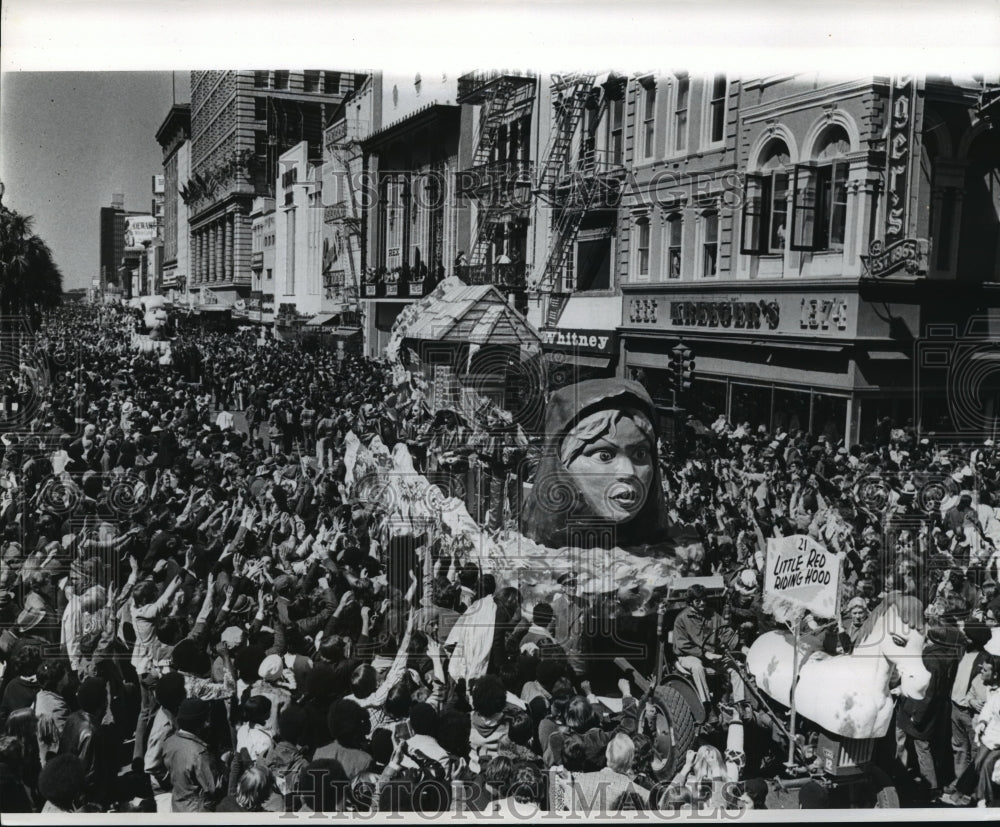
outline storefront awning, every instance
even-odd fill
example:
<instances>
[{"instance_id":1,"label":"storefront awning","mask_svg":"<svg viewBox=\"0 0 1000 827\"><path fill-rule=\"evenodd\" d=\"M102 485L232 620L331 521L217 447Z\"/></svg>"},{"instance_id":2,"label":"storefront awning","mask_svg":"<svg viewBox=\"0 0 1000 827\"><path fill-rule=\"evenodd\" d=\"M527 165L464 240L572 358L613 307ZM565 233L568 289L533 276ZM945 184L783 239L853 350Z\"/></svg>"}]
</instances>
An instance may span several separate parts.
<instances>
[{"instance_id":1,"label":"storefront awning","mask_svg":"<svg viewBox=\"0 0 1000 827\"><path fill-rule=\"evenodd\" d=\"M311 318L306 324L306 326L322 326L330 323L340 314L320 314Z\"/></svg>"}]
</instances>

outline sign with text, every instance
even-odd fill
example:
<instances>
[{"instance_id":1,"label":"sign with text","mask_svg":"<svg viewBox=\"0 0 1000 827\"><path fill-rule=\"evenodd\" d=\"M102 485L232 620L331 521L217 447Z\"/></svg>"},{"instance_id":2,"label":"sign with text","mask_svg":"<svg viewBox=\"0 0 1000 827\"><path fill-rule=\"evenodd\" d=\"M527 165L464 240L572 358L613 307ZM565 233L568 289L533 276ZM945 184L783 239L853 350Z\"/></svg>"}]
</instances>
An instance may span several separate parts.
<instances>
[{"instance_id":1,"label":"sign with text","mask_svg":"<svg viewBox=\"0 0 1000 827\"><path fill-rule=\"evenodd\" d=\"M781 598L800 606L821 618L835 618L837 611L841 567L838 555L828 550L807 535L794 535L788 537L768 539L764 589L764 596Z\"/></svg>"},{"instance_id":2,"label":"sign with text","mask_svg":"<svg viewBox=\"0 0 1000 827\"><path fill-rule=\"evenodd\" d=\"M903 269L911 275L921 275L926 273L929 250L929 242L924 239L905 238L897 241L887 247L877 238L871 242L868 255L860 256L871 277L881 278Z\"/></svg>"},{"instance_id":3,"label":"sign with text","mask_svg":"<svg viewBox=\"0 0 1000 827\"><path fill-rule=\"evenodd\" d=\"M540 332L545 350L575 352L609 357L614 355L617 349L617 343L615 331L592 329L547 329L543 328Z\"/></svg>"},{"instance_id":4,"label":"sign with text","mask_svg":"<svg viewBox=\"0 0 1000 827\"><path fill-rule=\"evenodd\" d=\"M846 293L815 291L796 293L790 290L777 296L769 292L764 295L748 293L709 297L704 294L678 293L673 291L647 295L626 297L624 326L647 329L654 328L676 332L684 331L745 334L749 332L778 336L801 336L804 331L812 335L842 336L854 333L858 301Z\"/></svg>"},{"instance_id":5,"label":"sign with text","mask_svg":"<svg viewBox=\"0 0 1000 827\"><path fill-rule=\"evenodd\" d=\"M913 75L893 78L890 98L889 125L886 149L886 217L884 243L888 248L905 237L906 218L910 173L910 166L913 148L916 96L916 83Z\"/></svg>"},{"instance_id":6,"label":"sign with text","mask_svg":"<svg viewBox=\"0 0 1000 827\"><path fill-rule=\"evenodd\" d=\"M126 248L141 249L145 242L153 240L156 236L156 218L151 215L135 215L127 218L125 222L124 242Z\"/></svg>"}]
</instances>

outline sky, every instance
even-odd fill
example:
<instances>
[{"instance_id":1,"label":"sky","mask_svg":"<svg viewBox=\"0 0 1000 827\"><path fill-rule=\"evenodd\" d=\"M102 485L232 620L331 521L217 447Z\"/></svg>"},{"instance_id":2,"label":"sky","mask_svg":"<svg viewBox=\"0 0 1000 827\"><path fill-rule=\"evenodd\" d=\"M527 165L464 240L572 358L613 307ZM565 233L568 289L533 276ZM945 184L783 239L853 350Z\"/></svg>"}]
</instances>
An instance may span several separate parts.
<instances>
[{"instance_id":1,"label":"sky","mask_svg":"<svg viewBox=\"0 0 1000 827\"><path fill-rule=\"evenodd\" d=\"M0 154L0 179L4 184L3 205L35 218L35 232L47 241L64 276L64 289L88 287L99 272L99 208L110 205L113 193L124 193L127 211L149 211L151 204L151 176L162 173L162 151L154 136L172 104L171 72L27 72L4 74L0 80L0 122L2 126L2 150ZM188 73L179 72L176 79L180 103L188 99Z\"/></svg>"},{"instance_id":2,"label":"sky","mask_svg":"<svg viewBox=\"0 0 1000 827\"><path fill-rule=\"evenodd\" d=\"M97 273L99 254L99 208L110 204L113 193L123 192L128 210L149 210L151 176L162 171L162 155L154 136L172 104L172 74L177 80L177 101L187 101L189 70L202 68L339 68L412 78L414 67L444 71L451 77L473 69L519 67L541 72L611 68L626 72L676 69L766 74L801 70L849 76L929 71L1000 76L1000 0L967 0L955 5L936 0L896 0L892 3L846 0L809 4L796 0L540 0L282 0L3 0L0 10L0 173L6 206L35 217L35 230L50 244L68 289L88 286Z\"/></svg>"}]
</instances>

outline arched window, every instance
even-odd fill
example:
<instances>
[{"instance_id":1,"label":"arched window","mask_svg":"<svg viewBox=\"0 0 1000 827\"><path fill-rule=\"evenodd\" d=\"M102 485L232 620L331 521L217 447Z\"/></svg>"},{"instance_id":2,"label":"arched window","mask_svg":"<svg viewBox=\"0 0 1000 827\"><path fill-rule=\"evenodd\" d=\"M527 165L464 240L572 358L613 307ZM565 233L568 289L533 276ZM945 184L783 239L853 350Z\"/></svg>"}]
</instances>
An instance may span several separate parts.
<instances>
[{"instance_id":1,"label":"arched window","mask_svg":"<svg viewBox=\"0 0 1000 827\"><path fill-rule=\"evenodd\" d=\"M650 271L650 222L648 216L643 216L635 221L635 235L636 239L635 258L636 275L639 280L648 280Z\"/></svg>"},{"instance_id":2,"label":"arched window","mask_svg":"<svg viewBox=\"0 0 1000 827\"><path fill-rule=\"evenodd\" d=\"M848 165L846 157L850 149L850 138L842 126L834 124L823 131L815 143L811 160L795 166L791 250L820 251L842 250L845 238L846 220Z\"/></svg>"},{"instance_id":3,"label":"arched window","mask_svg":"<svg viewBox=\"0 0 1000 827\"><path fill-rule=\"evenodd\" d=\"M759 172L747 173L745 186L741 252L747 254L784 252L788 225L788 200L790 155L786 143L779 138L774 138L765 145L758 164Z\"/></svg>"}]
</instances>

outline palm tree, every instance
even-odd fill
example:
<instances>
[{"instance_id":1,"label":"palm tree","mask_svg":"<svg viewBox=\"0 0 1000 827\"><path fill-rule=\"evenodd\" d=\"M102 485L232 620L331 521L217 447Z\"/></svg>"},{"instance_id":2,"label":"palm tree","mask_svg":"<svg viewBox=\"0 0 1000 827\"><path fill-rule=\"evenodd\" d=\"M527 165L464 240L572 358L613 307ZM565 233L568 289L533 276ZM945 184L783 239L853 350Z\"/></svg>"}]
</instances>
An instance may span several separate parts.
<instances>
[{"instance_id":1,"label":"palm tree","mask_svg":"<svg viewBox=\"0 0 1000 827\"><path fill-rule=\"evenodd\" d=\"M9 317L27 314L36 322L40 311L54 307L61 302L62 288L62 274L53 260L51 250L43 239L33 233L33 217L22 215L0 204L0 314Z\"/></svg>"}]
</instances>

